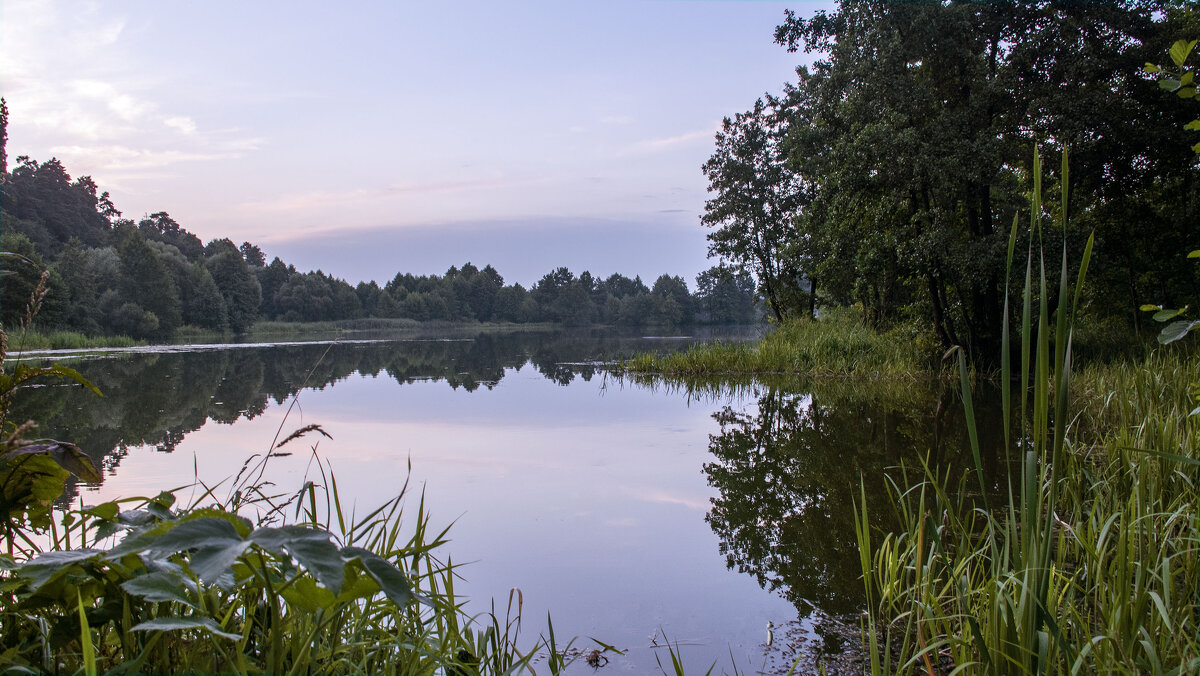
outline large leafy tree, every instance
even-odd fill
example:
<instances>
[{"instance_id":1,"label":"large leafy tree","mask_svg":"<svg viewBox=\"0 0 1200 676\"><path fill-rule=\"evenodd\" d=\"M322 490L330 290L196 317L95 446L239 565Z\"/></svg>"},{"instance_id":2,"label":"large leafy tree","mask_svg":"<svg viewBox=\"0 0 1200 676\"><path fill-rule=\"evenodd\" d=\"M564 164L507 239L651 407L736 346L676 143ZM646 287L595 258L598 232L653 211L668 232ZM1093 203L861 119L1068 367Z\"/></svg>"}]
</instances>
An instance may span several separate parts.
<instances>
[{"instance_id":1,"label":"large leafy tree","mask_svg":"<svg viewBox=\"0 0 1200 676\"><path fill-rule=\"evenodd\" d=\"M794 307L794 296L804 272L800 267L795 249L802 239L796 230L795 222L805 196L799 175L787 167L786 154L781 144L788 128L789 112L785 101L771 96L757 101L751 110L724 119L721 131L716 134L716 150L702 169L709 181L709 191L714 196L707 201L700 221L712 230L708 235L710 255L730 260L752 271L772 313L777 320L785 319Z\"/></svg>"},{"instance_id":2,"label":"large leafy tree","mask_svg":"<svg viewBox=\"0 0 1200 676\"><path fill-rule=\"evenodd\" d=\"M1179 218L1164 204L1195 203L1195 160L1180 152L1180 106L1141 81L1140 66L1195 20L1192 13L1165 2L1079 3L1031 2L888 3L877 0L845 0L836 11L805 19L790 13L775 34L778 42L819 56L786 93L792 113L786 134L790 165L812 192L792 238L816 253L815 272L832 298L862 303L876 324L907 314L925 317L943 343L965 345L977 356L998 354L1004 245L1013 216L1024 208L1032 145L1071 153L1071 220L1078 229L1097 229L1097 255L1107 254L1105 274L1096 276L1095 297L1132 310L1138 305L1147 277L1183 282L1155 253L1175 238L1196 236L1196 219ZM1071 232L1049 232L1050 238L1080 239ZM1151 232L1139 234L1149 220Z\"/></svg>"}]
</instances>

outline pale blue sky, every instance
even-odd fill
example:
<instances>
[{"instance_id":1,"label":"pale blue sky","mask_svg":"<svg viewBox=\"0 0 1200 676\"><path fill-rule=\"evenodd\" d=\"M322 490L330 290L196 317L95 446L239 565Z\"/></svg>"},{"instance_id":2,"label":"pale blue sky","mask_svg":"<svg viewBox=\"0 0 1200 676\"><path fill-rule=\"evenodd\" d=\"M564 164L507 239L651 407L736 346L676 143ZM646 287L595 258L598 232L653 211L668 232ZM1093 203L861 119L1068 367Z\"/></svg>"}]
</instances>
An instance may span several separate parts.
<instances>
[{"instance_id":1,"label":"pale blue sky","mask_svg":"<svg viewBox=\"0 0 1200 676\"><path fill-rule=\"evenodd\" d=\"M253 241L301 269L320 268L350 281L385 280L398 270L432 274L467 260L495 265L508 280L528 284L558 264L599 274L681 274L690 282L706 267L704 230L697 221L707 193L700 165L709 157L720 118L746 109L765 91L778 92L802 58L771 42L786 6L808 15L827 3L731 2L52 2L0 0L0 91L10 104L9 156L60 157L73 175L91 174L130 218L163 209L204 240L220 236Z\"/></svg>"}]
</instances>

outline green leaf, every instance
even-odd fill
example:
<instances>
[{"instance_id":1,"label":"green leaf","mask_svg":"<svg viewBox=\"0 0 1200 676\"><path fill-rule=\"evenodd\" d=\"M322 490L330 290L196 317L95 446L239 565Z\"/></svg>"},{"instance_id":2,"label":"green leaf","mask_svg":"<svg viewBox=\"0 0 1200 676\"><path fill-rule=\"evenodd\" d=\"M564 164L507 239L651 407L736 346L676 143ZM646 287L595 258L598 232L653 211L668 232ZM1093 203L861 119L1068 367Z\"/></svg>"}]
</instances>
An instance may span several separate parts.
<instances>
[{"instance_id":1,"label":"green leaf","mask_svg":"<svg viewBox=\"0 0 1200 676\"><path fill-rule=\"evenodd\" d=\"M342 556L347 560L358 559L367 573L379 583L381 589L392 602L399 606L403 606L413 599L411 587L406 577L398 568L374 552L358 547L347 547L342 549Z\"/></svg>"},{"instance_id":2,"label":"green leaf","mask_svg":"<svg viewBox=\"0 0 1200 676\"><path fill-rule=\"evenodd\" d=\"M1157 311L1162 309L1161 306L1152 304L1145 304L1138 308L1142 311Z\"/></svg>"},{"instance_id":3,"label":"green leaf","mask_svg":"<svg viewBox=\"0 0 1200 676\"><path fill-rule=\"evenodd\" d=\"M23 578L29 580L31 589L37 590L49 581L68 570L76 564L90 560L101 554L99 550L87 549L52 551L43 553L27 562L15 567L15 572Z\"/></svg>"},{"instance_id":4,"label":"green leaf","mask_svg":"<svg viewBox=\"0 0 1200 676\"><path fill-rule=\"evenodd\" d=\"M224 547L236 543L244 542L243 538L229 521L221 518L207 517L179 523L158 538L150 548L151 552L171 554L190 549Z\"/></svg>"},{"instance_id":5,"label":"green leaf","mask_svg":"<svg viewBox=\"0 0 1200 676\"><path fill-rule=\"evenodd\" d=\"M1200 320L1193 321L1181 320L1172 323L1163 328L1158 337L1158 341L1162 344L1168 344L1178 340L1187 335L1190 330L1198 324L1200 324Z\"/></svg>"},{"instance_id":6,"label":"green leaf","mask_svg":"<svg viewBox=\"0 0 1200 676\"><path fill-rule=\"evenodd\" d=\"M158 571L142 575L136 576L122 583L121 587L130 594L144 599L151 602L164 602L171 601L180 603L195 608L194 602L185 594L185 589L194 589L194 584L176 572L166 571Z\"/></svg>"},{"instance_id":7,"label":"green leaf","mask_svg":"<svg viewBox=\"0 0 1200 676\"><path fill-rule=\"evenodd\" d=\"M326 531L297 525L275 528L260 528L250 535L250 541L280 556L284 556L284 551L303 566L322 584L335 594L339 593L345 576L345 561L336 545L331 541L332 535Z\"/></svg>"},{"instance_id":8,"label":"green leaf","mask_svg":"<svg viewBox=\"0 0 1200 676\"><path fill-rule=\"evenodd\" d=\"M1196 87L1182 87L1177 91L1177 95L1182 98L1189 99L1194 97L1196 93Z\"/></svg>"},{"instance_id":9,"label":"green leaf","mask_svg":"<svg viewBox=\"0 0 1200 676\"><path fill-rule=\"evenodd\" d=\"M332 607L337 601L333 592L326 588L318 585L312 577L301 577L293 584L284 589L281 594L290 605L308 613L315 613L320 610Z\"/></svg>"},{"instance_id":10,"label":"green leaf","mask_svg":"<svg viewBox=\"0 0 1200 676\"><path fill-rule=\"evenodd\" d=\"M192 629L202 629L213 635L232 640L241 640L240 635L222 631L220 627L213 619L206 617L192 617L188 618L176 617L160 617L139 624L131 628L131 631L174 631Z\"/></svg>"},{"instance_id":11,"label":"green leaf","mask_svg":"<svg viewBox=\"0 0 1200 676\"><path fill-rule=\"evenodd\" d=\"M1200 131L1200 119L1192 121L1185 125L1185 129L1190 130L1195 130Z\"/></svg>"},{"instance_id":12,"label":"green leaf","mask_svg":"<svg viewBox=\"0 0 1200 676\"><path fill-rule=\"evenodd\" d=\"M1196 43L1196 41L1189 41L1179 40L1173 44L1170 50L1170 57L1176 66L1182 66Z\"/></svg>"},{"instance_id":13,"label":"green leaf","mask_svg":"<svg viewBox=\"0 0 1200 676\"><path fill-rule=\"evenodd\" d=\"M250 542L239 540L220 546L204 547L194 550L190 556L189 563L192 570L201 580L208 584L217 584L226 589L232 588L234 581L232 570L233 565L241 555L249 546Z\"/></svg>"},{"instance_id":14,"label":"green leaf","mask_svg":"<svg viewBox=\"0 0 1200 676\"><path fill-rule=\"evenodd\" d=\"M71 443L52 440L38 440L40 441L21 446L4 454L5 459L28 455L45 454L57 463L61 467L86 482L99 483L103 478L89 457L77 446Z\"/></svg>"},{"instance_id":15,"label":"green leaf","mask_svg":"<svg viewBox=\"0 0 1200 676\"><path fill-rule=\"evenodd\" d=\"M119 505L112 501L81 510L86 514L107 521L112 520L119 514Z\"/></svg>"},{"instance_id":16,"label":"green leaf","mask_svg":"<svg viewBox=\"0 0 1200 676\"><path fill-rule=\"evenodd\" d=\"M1181 85L1186 86L1191 85L1194 80L1194 73L1190 71L1183 73L1181 80Z\"/></svg>"},{"instance_id":17,"label":"green leaf","mask_svg":"<svg viewBox=\"0 0 1200 676\"><path fill-rule=\"evenodd\" d=\"M1174 318L1182 314L1183 310L1177 309L1162 309L1155 313L1153 316L1154 321L1160 322L1164 322Z\"/></svg>"},{"instance_id":18,"label":"green leaf","mask_svg":"<svg viewBox=\"0 0 1200 676\"><path fill-rule=\"evenodd\" d=\"M1187 258L1191 259L1192 258L1200 258L1200 249L1196 249L1198 250L1192 250L1192 251L1188 253Z\"/></svg>"},{"instance_id":19,"label":"green leaf","mask_svg":"<svg viewBox=\"0 0 1200 676\"><path fill-rule=\"evenodd\" d=\"M1152 63L1147 62L1144 67L1144 72L1148 74L1155 74L1160 73L1162 69L1158 66Z\"/></svg>"},{"instance_id":20,"label":"green leaf","mask_svg":"<svg viewBox=\"0 0 1200 676\"><path fill-rule=\"evenodd\" d=\"M1180 81L1173 78L1163 78L1159 83L1160 88L1169 91L1176 91L1180 86Z\"/></svg>"}]
</instances>

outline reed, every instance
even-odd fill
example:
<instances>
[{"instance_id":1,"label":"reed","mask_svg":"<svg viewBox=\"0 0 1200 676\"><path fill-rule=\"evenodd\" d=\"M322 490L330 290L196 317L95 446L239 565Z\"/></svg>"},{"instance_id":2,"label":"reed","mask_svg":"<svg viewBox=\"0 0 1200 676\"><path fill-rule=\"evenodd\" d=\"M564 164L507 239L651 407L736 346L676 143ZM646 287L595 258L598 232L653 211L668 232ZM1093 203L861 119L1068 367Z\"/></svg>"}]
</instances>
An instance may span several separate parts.
<instances>
[{"instance_id":1,"label":"reed","mask_svg":"<svg viewBox=\"0 0 1200 676\"><path fill-rule=\"evenodd\" d=\"M1197 654L1197 427L1187 390L1197 377L1196 361L1158 355L1141 364L1086 370L1080 397L1073 401L1072 324L1090 257L1090 239L1072 293L1065 250L1057 270L1049 268L1041 247L1040 160L1035 156L1029 244L1020 296L1019 361L1009 362L1007 298L1002 373L1005 414L1013 423L1004 444L1014 469L1006 486L984 486L982 474L954 477L928 464L889 477L886 483L902 527L891 533L873 531L864 496L855 518L869 608L864 618L864 644L872 673L1059 674L1195 673L1200 666ZM960 354L964 403L972 426L970 383ZM1067 164L1063 157L1061 214L1066 214ZM1017 233L1015 220L1009 247L1010 279ZM990 506L986 498L997 491L1006 499ZM1056 290L1046 281L1056 270L1059 276ZM981 460L971 429L976 465ZM1059 299L1052 313L1047 298Z\"/></svg>"},{"instance_id":2,"label":"reed","mask_svg":"<svg viewBox=\"0 0 1200 676\"><path fill-rule=\"evenodd\" d=\"M818 376L848 376L881 378L902 377L911 378L924 377L934 361L928 351L918 347L923 343L910 327L904 326L882 334L867 326L853 310L831 312L817 320L792 320L784 323L756 343L711 343L692 345L687 351L663 355L641 354L620 364L620 369L627 373L677 376L771 374L792 374Z\"/></svg>"}]
</instances>

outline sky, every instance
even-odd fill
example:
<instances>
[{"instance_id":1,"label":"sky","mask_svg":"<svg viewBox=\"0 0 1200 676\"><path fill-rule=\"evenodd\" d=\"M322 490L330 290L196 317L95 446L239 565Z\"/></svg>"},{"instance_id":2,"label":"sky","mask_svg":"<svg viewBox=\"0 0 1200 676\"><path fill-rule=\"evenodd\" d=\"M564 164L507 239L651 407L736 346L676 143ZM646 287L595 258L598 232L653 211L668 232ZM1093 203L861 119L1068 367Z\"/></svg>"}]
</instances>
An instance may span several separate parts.
<instances>
[{"instance_id":1,"label":"sky","mask_svg":"<svg viewBox=\"0 0 1200 676\"><path fill-rule=\"evenodd\" d=\"M0 0L0 93L9 103L8 157L60 158L72 176L91 175L127 218L163 210L202 239L249 240L301 270L319 269L351 282L388 280L399 271L433 275L461 263L491 264L509 281L529 285L558 265L603 276L616 272L652 281L660 274L682 275L692 286L696 274L712 265L701 223L708 184L699 167L710 157L722 118L746 110L765 92L778 93L805 57L773 43L773 31L789 7L806 16L827 3L655 1L453 2L205 2Z\"/></svg>"}]
</instances>

